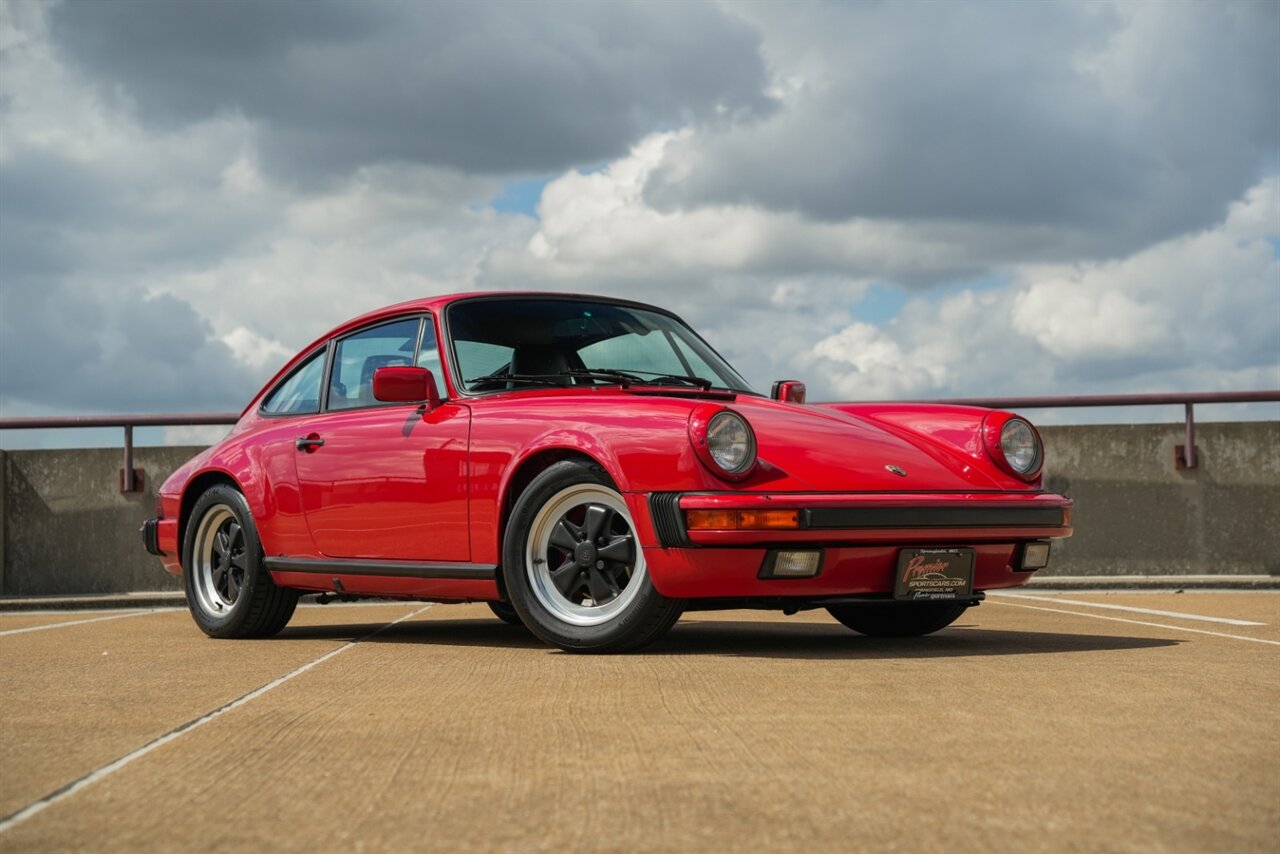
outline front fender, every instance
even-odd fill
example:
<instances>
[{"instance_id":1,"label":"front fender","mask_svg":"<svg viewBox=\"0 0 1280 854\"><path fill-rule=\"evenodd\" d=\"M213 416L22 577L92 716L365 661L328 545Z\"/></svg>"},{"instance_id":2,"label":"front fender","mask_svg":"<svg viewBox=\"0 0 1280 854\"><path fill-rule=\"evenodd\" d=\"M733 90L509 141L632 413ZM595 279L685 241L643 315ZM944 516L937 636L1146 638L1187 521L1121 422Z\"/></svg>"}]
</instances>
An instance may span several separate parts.
<instances>
[{"instance_id":1,"label":"front fender","mask_svg":"<svg viewBox=\"0 0 1280 854\"><path fill-rule=\"evenodd\" d=\"M1040 490L1040 479L1030 482L1013 477L1001 469L986 450L982 433L984 419L995 410L966 406L916 403L890 404L826 403L817 405L856 418L869 421L927 450L930 445L934 454L953 458L957 453L970 460L975 467L991 479L999 489L1014 491Z\"/></svg>"}]
</instances>

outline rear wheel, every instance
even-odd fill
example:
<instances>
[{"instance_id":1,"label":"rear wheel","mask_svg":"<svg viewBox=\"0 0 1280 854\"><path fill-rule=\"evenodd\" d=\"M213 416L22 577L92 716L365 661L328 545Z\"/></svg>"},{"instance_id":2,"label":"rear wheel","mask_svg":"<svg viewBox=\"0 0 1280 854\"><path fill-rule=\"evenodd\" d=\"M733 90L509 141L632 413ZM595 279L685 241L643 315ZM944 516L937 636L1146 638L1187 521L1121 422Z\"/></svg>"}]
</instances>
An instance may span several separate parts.
<instances>
[{"instance_id":1,"label":"rear wheel","mask_svg":"<svg viewBox=\"0 0 1280 854\"><path fill-rule=\"evenodd\" d=\"M588 463L565 461L549 467L534 479L515 504L504 539L503 570L506 590L523 623L542 640L569 651L617 652L637 649L663 635L679 618L684 602L663 597L653 587L627 506L603 470Z\"/></svg>"},{"instance_id":2,"label":"rear wheel","mask_svg":"<svg viewBox=\"0 0 1280 854\"><path fill-rule=\"evenodd\" d=\"M196 624L209 636L220 638L243 638L266 637L277 633L289 622L299 597L298 591L276 587L263 564L263 555L251 512L242 494L226 484L208 489L196 502L187 526L184 547L184 583L188 605Z\"/></svg>"},{"instance_id":3,"label":"rear wheel","mask_svg":"<svg viewBox=\"0 0 1280 854\"><path fill-rule=\"evenodd\" d=\"M885 602L862 604L832 606L827 609L830 614L847 627L864 635L882 637L906 637L930 634L948 626L961 616L970 605L966 602Z\"/></svg>"}]
</instances>

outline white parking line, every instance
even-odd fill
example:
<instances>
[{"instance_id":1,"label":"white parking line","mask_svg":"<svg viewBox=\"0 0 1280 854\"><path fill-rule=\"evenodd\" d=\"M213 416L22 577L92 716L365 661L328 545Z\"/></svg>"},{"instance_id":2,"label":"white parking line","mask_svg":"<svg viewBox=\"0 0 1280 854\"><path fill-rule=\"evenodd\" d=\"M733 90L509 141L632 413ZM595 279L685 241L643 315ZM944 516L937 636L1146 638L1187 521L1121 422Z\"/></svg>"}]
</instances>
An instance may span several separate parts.
<instances>
[{"instance_id":1,"label":"white parking line","mask_svg":"<svg viewBox=\"0 0 1280 854\"><path fill-rule=\"evenodd\" d=\"M69 627L91 623L138 616L155 613L160 609L149 609L78 620L0 631L0 636L6 636L24 633ZM176 609L162 609L166 610L178 610Z\"/></svg>"},{"instance_id":2,"label":"white parking line","mask_svg":"<svg viewBox=\"0 0 1280 854\"><path fill-rule=\"evenodd\" d=\"M1016 593L999 593L992 591L995 595L1013 598L1082 606L1104 609L1125 611L1150 615L1209 622L1240 626L1262 626L1267 624L1259 622L1177 612L1118 605L1053 597Z\"/></svg>"},{"instance_id":3,"label":"white parking line","mask_svg":"<svg viewBox=\"0 0 1280 854\"><path fill-rule=\"evenodd\" d=\"M174 740L263 695L311 669L398 624L415 616L433 606L429 604L313 660L278 678L202 716L178 727L124 756L93 771L0 820L0 833L20 824L47 808L123 768L136 760Z\"/></svg>"},{"instance_id":4,"label":"white parking line","mask_svg":"<svg viewBox=\"0 0 1280 854\"><path fill-rule=\"evenodd\" d=\"M1272 645L1280 646L1280 641L1229 634L1186 627L1155 623L1108 616L1094 613L1082 612L1028 605L1017 604L1005 600L1015 597L1005 597L998 599L988 597L987 602L998 605L1086 617L1098 619L1200 634Z\"/></svg>"}]
</instances>

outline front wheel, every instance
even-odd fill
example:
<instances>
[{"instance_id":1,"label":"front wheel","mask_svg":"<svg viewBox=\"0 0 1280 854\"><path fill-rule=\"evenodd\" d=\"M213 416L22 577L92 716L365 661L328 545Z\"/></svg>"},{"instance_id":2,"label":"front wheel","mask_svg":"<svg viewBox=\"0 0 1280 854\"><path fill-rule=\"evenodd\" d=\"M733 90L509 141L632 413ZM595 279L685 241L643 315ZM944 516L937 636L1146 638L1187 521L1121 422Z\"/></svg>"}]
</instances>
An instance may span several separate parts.
<instances>
[{"instance_id":1,"label":"front wheel","mask_svg":"<svg viewBox=\"0 0 1280 854\"><path fill-rule=\"evenodd\" d=\"M299 591L276 587L263 564L263 554L250 509L241 493L226 484L209 488L196 502L187 525L184 546L184 585L189 608L196 623L208 636L219 638L246 638L271 636L279 632L289 621L298 602Z\"/></svg>"},{"instance_id":2,"label":"front wheel","mask_svg":"<svg viewBox=\"0 0 1280 854\"><path fill-rule=\"evenodd\" d=\"M566 460L549 467L537 476L516 502L504 538L503 569L506 591L525 625L543 641L569 651L594 652L617 652L635 650L662 636L679 618L684 603L663 597L653 587L627 506L605 473L598 466Z\"/></svg>"},{"instance_id":3,"label":"front wheel","mask_svg":"<svg viewBox=\"0 0 1280 854\"><path fill-rule=\"evenodd\" d=\"M502 601L488 601L487 604L493 614L505 623L515 626L521 626L523 625L518 614L512 606L508 602Z\"/></svg>"},{"instance_id":4,"label":"front wheel","mask_svg":"<svg viewBox=\"0 0 1280 854\"><path fill-rule=\"evenodd\" d=\"M832 606L827 609L829 613L848 628L865 635L879 637L909 637L930 634L948 626L961 616L970 605L966 602L945 602L888 602Z\"/></svg>"}]
</instances>

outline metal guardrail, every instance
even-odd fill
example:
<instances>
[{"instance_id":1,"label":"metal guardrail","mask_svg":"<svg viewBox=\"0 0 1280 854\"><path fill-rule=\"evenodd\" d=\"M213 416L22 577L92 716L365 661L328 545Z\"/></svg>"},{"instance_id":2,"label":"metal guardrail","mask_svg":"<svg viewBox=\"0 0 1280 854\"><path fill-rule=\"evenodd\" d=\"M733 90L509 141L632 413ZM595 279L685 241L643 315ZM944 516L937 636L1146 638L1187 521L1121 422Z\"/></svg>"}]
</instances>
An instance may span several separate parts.
<instances>
[{"instance_id":1,"label":"metal guardrail","mask_svg":"<svg viewBox=\"0 0 1280 854\"><path fill-rule=\"evenodd\" d=\"M168 413L164 414L140 414L40 417L14 417L0 418L0 429L48 429L122 427L124 432L123 465L120 474L120 491L126 493L141 491L143 473L133 467L133 427L232 425L239 421L240 413Z\"/></svg>"},{"instance_id":2,"label":"metal guardrail","mask_svg":"<svg viewBox=\"0 0 1280 854\"><path fill-rule=\"evenodd\" d=\"M1197 468L1198 463L1195 445L1194 406L1198 404L1216 404L1280 402L1280 389L1227 392L1174 393L976 398L947 398L920 402L977 406L1005 410L1047 408L1181 405L1185 407L1186 444L1175 446L1175 465L1181 469ZM147 426L183 426L232 425L240 419L237 413L170 413L47 417L0 417L0 429L45 429L119 427L124 429L124 452L120 486L122 492L135 492L141 488L142 473L133 468L133 428Z\"/></svg>"},{"instance_id":3,"label":"metal guardrail","mask_svg":"<svg viewBox=\"0 0 1280 854\"><path fill-rule=\"evenodd\" d=\"M968 399L949 399L934 401L940 403L982 406L995 409L1008 409L1169 405L1183 405L1185 409L1185 444L1175 446L1175 466L1180 469L1195 469L1198 465L1195 438L1194 405L1199 404L1224 404L1280 401L1280 389L1230 392L1210 392L1178 394L1162 394L1054 396Z\"/></svg>"}]
</instances>

